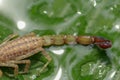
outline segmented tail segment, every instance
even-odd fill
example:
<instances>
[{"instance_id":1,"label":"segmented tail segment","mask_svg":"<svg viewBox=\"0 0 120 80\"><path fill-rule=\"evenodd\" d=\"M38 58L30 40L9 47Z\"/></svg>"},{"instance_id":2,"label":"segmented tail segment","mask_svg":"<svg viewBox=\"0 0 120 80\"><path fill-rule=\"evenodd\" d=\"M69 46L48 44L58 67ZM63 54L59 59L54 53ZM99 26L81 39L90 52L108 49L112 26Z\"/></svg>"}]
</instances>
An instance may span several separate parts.
<instances>
[{"instance_id":1,"label":"segmented tail segment","mask_svg":"<svg viewBox=\"0 0 120 80\"><path fill-rule=\"evenodd\" d=\"M76 40L76 36L68 35L53 35L49 36L43 36L42 38L43 42L43 46L57 45L70 44L76 44L77 43Z\"/></svg>"},{"instance_id":2,"label":"segmented tail segment","mask_svg":"<svg viewBox=\"0 0 120 80\"><path fill-rule=\"evenodd\" d=\"M66 35L50 35L52 36L48 35L50 36L45 36L41 37L43 41L43 46L57 45L70 44L76 44L87 45L94 44L103 49L106 49L111 47L111 41L105 39L100 37L88 36L80 36Z\"/></svg>"},{"instance_id":3,"label":"segmented tail segment","mask_svg":"<svg viewBox=\"0 0 120 80\"><path fill-rule=\"evenodd\" d=\"M85 45L89 45L94 43L94 37L90 36L78 36L77 38L77 42L80 44Z\"/></svg>"}]
</instances>

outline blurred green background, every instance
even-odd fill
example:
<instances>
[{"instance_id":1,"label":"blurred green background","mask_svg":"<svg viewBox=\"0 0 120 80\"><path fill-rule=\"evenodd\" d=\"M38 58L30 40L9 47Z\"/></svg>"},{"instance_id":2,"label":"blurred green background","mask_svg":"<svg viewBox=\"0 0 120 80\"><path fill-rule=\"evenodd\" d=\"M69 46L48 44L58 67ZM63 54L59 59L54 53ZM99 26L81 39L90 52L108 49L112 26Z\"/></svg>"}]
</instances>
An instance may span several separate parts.
<instances>
[{"instance_id":1,"label":"blurred green background","mask_svg":"<svg viewBox=\"0 0 120 80\"><path fill-rule=\"evenodd\" d=\"M53 59L53 60L46 69L39 77L36 77L36 74L46 61L44 57L40 54L35 55L31 57L30 58L32 62L30 69L30 72L27 74L18 75L16 78L11 78L4 75L3 76L0 80L120 80L120 36L120 0L0 0L0 42L2 43L4 38L13 33L18 33L16 34L22 35L26 34L30 32L34 32L38 35L40 36L47 35L54 35L63 34L80 35L101 36L112 41L112 46L110 49L104 50L100 49L95 46L91 47L92 46L73 45L53 46L53 45L49 47L45 47L46 51L50 54ZM9 71L7 72L14 71L10 69L12 68L1 68L4 72ZM22 67L24 66L20 65L20 69L24 68Z\"/></svg>"}]
</instances>

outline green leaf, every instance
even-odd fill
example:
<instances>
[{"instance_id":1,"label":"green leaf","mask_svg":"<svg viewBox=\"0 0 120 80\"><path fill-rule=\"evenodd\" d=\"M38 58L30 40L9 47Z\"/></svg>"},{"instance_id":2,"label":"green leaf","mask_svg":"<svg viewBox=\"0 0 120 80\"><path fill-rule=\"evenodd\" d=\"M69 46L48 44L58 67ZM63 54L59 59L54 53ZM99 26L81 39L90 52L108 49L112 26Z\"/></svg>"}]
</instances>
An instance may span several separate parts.
<instances>
[{"instance_id":1,"label":"green leaf","mask_svg":"<svg viewBox=\"0 0 120 80\"><path fill-rule=\"evenodd\" d=\"M75 45L59 45L61 46L52 45L47 47L43 47L48 53L52 58L52 61L44 71L37 78L36 75L37 73L47 61L43 55L41 55L40 51L39 53L29 58L31 61L31 65L28 74L20 74L14 78L9 77L5 75L5 72L9 73L13 73L13 69L6 67L0 67L0 69L2 69L4 75L0 79L1 80L54 80L59 70L62 69L62 74L60 80L120 80L120 25L120 0L65 0L12 0L8 1L9 0L1 2L0 3L0 43L4 42L4 39L8 36L13 33L17 33L21 35L28 34L26 33L32 32L41 37L45 35L70 35L85 35L102 37L111 41L112 43L112 47L108 49L104 50L99 48L96 45L91 48L91 44L90 46L85 46L77 44ZM18 24L19 21L24 21L24 26L23 24L19 25ZM24 66L25 65L18 65L20 66L20 70L23 70ZM23 27L21 28L18 27Z\"/></svg>"}]
</instances>

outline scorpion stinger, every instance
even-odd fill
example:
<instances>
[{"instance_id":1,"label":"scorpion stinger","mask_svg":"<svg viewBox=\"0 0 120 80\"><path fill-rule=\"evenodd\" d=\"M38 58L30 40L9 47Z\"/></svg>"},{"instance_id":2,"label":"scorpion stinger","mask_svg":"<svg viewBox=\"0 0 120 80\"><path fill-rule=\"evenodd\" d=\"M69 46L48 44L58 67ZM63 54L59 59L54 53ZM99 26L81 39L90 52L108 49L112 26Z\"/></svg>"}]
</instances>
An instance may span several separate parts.
<instances>
[{"instance_id":1,"label":"scorpion stinger","mask_svg":"<svg viewBox=\"0 0 120 80\"><path fill-rule=\"evenodd\" d=\"M94 43L99 47L103 49L106 49L111 47L112 46L112 42L109 40L103 39L105 38L98 37L94 37Z\"/></svg>"}]
</instances>

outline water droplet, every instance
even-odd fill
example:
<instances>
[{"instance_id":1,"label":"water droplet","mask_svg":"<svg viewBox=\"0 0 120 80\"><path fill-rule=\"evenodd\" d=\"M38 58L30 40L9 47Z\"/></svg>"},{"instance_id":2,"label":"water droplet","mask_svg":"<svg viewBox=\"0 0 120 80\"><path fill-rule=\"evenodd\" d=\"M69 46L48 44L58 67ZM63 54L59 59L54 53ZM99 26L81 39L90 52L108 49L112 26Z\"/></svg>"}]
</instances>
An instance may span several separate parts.
<instances>
[{"instance_id":1,"label":"water droplet","mask_svg":"<svg viewBox=\"0 0 120 80\"><path fill-rule=\"evenodd\" d=\"M55 80L60 80L62 73L62 68L60 67L56 76L54 79Z\"/></svg>"},{"instance_id":2,"label":"water droplet","mask_svg":"<svg viewBox=\"0 0 120 80\"><path fill-rule=\"evenodd\" d=\"M36 75L33 75L29 77L33 80L36 79Z\"/></svg>"},{"instance_id":3,"label":"water droplet","mask_svg":"<svg viewBox=\"0 0 120 80\"><path fill-rule=\"evenodd\" d=\"M44 14L47 14L47 11L43 11Z\"/></svg>"},{"instance_id":4,"label":"water droplet","mask_svg":"<svg viewBox=\"0 0 120 80\"><path fill-rule=\"evenodd\" d=\"M77 14L81 15L82 14L79 10L77 13Z\"/></svg>"},{"instance_id":5,"label":"water droplet","mask_svg":"<svg viewBox=\"0 0 120 80\"><path fill-rule=\"evenodd\" d=\"M65 52L64 51L63 49L58 49L60 50L52 50L52 52L56 54L61 55Z\"/></svg>"},{"instance_id":6,"label":"water droplet","mask_svg":"<svg viewBox=\"0 0 120 80\"><path fill-rule=\"evenodd\" d=\"M20 21L17 22L17 25L18 29L22 30L23 29L26 27L26 23L25 22L20 20Z\"/></svg>"},{"instance_id":7,"label":"water droplet","mask_svg":"<svg viewBox=\"0 0 120 80\"><path fill-rule=\"evenodd\" d=\"M120 25L115 25L116 30L117 29L120 29Z\"/></svg>"}]
</instances>

